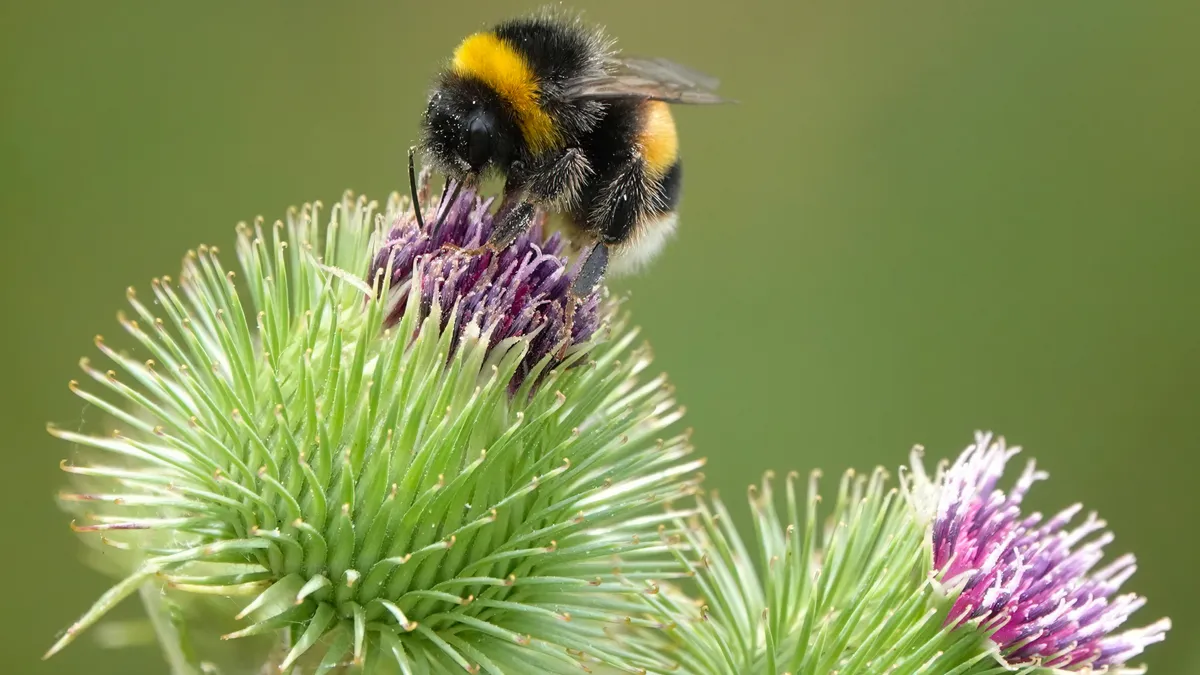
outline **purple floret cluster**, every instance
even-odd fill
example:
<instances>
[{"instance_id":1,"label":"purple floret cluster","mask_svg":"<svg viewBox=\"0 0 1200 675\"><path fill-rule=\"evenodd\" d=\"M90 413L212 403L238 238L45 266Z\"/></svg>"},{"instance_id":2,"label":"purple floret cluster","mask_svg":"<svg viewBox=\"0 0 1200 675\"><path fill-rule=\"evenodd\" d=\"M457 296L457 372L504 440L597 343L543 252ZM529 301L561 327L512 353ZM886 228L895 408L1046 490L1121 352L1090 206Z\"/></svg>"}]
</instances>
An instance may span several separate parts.
<instances>
[{"instance_id":1,"label":"purple floret cluster","mask_svg":"<svg viewBox=\"0 0 1200 675\"><path fill-rule=\"evenodd\" d=\"M1134 594L1117 594L1121 586L1136 571L1135 559L1127 554L1101 566L1105 547L1114 537L1094 514L1072 525L1082 507L1077 504L1046 520L1039 514L1022 515L1021 504L1032 484L1047 477L1030 462L1009 491L995 489L1007 463L1019 450L988 434L979 434L975 441L946 472L931 532L935 566L949 586L964 585L947 620L954 622L979 621L1011 665L1039 665L1069 670L1101 669L1121 666L1141 653L1146 646L1164 639L1170 623L1164 619L1146 627L1116 632L1146 600Z\"/></svg>"},{"instance_id":2,"label":"purple floret cluster","mask_svg":"<svg viewBox=\"0 0 1200 675\"><path fill-rule=\"evenodd\" d=\"M446 213L432 212L425 206L426 221L422 229L412 211L397 214L367 276L374 283L378 274L390 274L387 325L395 325L405 313L411 311L409 295L414 279L419 285L421 319L427 316L436 300L441 310L443 331L453 318L454 345L470 323L478 325L492 348L509 338L527 338L531 343L513 378L512 387L517 388L544 358L551 359L542 373L560 364L570 348L589 341L600 324L600 295L598 290L582 298L572 298L569 289L575 271L564 258L564 242L559 234L543 237L544 216L540 215L529 230L503 251L482 250L497 220L491 209L493 199L482 199L476 192L464 188L452 203L440 205ZM441 221L435 237L430 236L439 217Z\"/></svg>"}]
</instances>

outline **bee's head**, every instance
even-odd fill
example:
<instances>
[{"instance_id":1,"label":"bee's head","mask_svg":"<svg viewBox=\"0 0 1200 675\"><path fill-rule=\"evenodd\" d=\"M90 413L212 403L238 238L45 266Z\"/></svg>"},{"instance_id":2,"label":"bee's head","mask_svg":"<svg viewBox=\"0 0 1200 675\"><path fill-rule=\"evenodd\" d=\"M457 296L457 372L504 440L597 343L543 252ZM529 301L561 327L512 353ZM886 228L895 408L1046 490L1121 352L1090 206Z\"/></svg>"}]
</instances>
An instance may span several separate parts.
<instances>
[{"instance_id":1,"label":"bee's head","mask_svg":"<svg viewBox=\"0 0 1200 675\"><path fill-rule=\"evenodd\" d=\"M520 132L510 120L498 96L484 85L475 81L453 76L445 79L431 95L423 122L424 146L430 157L441 171L457 179L476 178L489 169L507 170L512 160L515 141L520 138Z\"/></svg>"}]
</instances>

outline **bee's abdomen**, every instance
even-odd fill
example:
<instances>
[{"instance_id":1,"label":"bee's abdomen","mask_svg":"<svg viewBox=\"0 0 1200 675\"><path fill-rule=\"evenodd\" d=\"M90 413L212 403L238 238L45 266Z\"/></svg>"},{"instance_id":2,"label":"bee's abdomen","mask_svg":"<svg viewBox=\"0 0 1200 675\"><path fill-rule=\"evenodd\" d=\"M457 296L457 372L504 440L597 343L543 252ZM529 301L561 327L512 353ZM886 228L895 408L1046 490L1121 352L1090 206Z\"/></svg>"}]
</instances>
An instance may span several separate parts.
<instances>
[{"instance_id":1,"label":"bee's abdomen","mask_svg":"<svg viewBox=\"0 0 1200 675\"><path fill-rule=\"evenodd\" d=\"M585 148L594 172L592 179L582 192L580 204L582 211L573 218L608 244L621 244L637 237L639 228L649 222L674 211L679 203L682 173L675 125L667 104L659 101L616 101L608 104L602 121L586 140Z\"/></svg>"},{"instance_id":2,"label":"bee's abdomen","mask_svg":"<svg viewBox=\"0 0 1200 675\"><path fill-rule=\"evenodd\" d=\"M677 132L668 104L660 101L646 101L639 111L639 124L635 142L644 166L644 178L649 184L648 193L654 196L644 205L643 216L671 212L677 207L680 196L682 174L679 153Z\"/></svg>"},{"instance_id":3,"label":"bee's abdomen","mask_svg":"<svg viewBox=\"0 0 1200 675\"><path fill-rule=\"evenodd\" d=\"M662 199L656 210L660 212L667 212L676 210L680 201L682 190L682 168L681 161L677 158L663 177L659 181L659 188Z\"/></svg>"},{"instance_id":4,"label":"bee's abdomen","mask_svg":"<svg viewBox=\"0 0 1200 675\"><path fill-rule=\"evenodd\" d=\"M645 163L648 177L661 181L676 164L678 159L678 140L676 128L668 104L661 101L648 101L643 103L639 112L639 128L635 141Z\"/></svg>"}]
</instances>

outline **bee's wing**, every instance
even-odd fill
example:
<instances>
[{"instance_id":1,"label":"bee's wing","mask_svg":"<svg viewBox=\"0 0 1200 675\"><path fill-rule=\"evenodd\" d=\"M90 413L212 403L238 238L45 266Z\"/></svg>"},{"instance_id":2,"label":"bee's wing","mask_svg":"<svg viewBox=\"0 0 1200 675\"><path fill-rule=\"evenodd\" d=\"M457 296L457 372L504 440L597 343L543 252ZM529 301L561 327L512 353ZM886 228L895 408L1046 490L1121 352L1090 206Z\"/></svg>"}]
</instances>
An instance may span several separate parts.
<instances>
[{"instance_id":1,"label":"bee's wing","mask_svg":"<svg viewBox=\"0 0 1200 675\"><path fill-rule=\"evenodd\" d=\"M700 104L715 104L729 101L713 93L719 84L716 79L665 59L615 58L608 63L607 73L601 75L581 78L572 83L567 92L567 97L577 99L642 99L659 100L671 103Z\"/></svg>"}]
</instances>

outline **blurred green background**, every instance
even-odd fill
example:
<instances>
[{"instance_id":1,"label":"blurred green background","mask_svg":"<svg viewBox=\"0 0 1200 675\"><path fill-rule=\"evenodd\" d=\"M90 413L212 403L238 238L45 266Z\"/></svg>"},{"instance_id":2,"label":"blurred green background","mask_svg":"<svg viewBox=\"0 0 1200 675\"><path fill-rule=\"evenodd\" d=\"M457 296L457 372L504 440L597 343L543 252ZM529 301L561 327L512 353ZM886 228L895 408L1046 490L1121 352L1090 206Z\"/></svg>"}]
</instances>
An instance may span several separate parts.
<instances>
[{"instance_id":1,"label":"blurred green background","mask_svg":"<svg viewBox=\"0 0 1200 675\"><path fill-rule=\"evenodd\" d=\"M718 76L737 107L681 109L677 115L688 169L681 234L648 274L618 281L688 409L713 485L735 497L765 469L898 466L917 442L938 456L954 455L979 427L996 429L1027 448L1054 477L1034 490L1035 507L1055 510L1080 500L1101 512L1118 536L1114 552L1135 551L1142 564L1129 587L1150 597L1141 624L1165 614L1176 620L1172 639L1148 654L1153 673L1180 673L1200 663L1200 577L1196 576L1200 398L1200 78L1200 5L1191 1L958 2L616 1L575 2L633 53L667 56ZM68 448L43 433L46 420L66 426L100 423L65 387L96 332L114 333L125 287L177 269L180 254L199 243L231 244L234 222L318 198L330 203L347 187L380 198L403 185L403 163L433 74L463 35L536 4L456 1L420 6L302 2L7 2L0 6L0 192L3 208L2 344L4 457L1 650L12 673L161 673L154 650L102 652L87 638L47 665L37 657L106 585L77 562L78 544L52 500Z\"/></svg>"}]
</instances>

